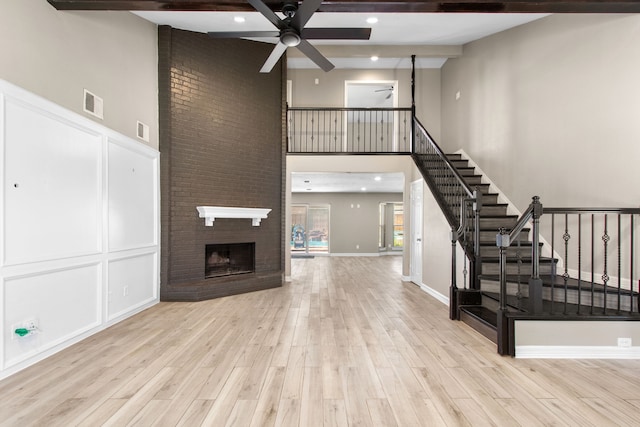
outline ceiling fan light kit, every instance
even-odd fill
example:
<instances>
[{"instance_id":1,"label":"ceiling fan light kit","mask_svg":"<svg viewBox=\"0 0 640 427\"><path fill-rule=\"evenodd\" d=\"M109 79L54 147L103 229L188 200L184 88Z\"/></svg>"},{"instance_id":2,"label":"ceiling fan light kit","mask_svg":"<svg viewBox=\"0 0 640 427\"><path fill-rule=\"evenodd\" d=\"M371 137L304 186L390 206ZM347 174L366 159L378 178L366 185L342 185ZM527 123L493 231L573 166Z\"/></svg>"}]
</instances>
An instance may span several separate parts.
<instances>
[{"instance_id":1,"label":"ceiling fan light kit","mask_svg":"<svg viewBox=\"0 0 640 427\"><path fill-rule=\"evenodd\" d=\"M366 40L370 38L371 28L305 28L305 25L322 4L322 0L303 0L299 8L297 2L285 2L282 9L285 18L281 19L261 0L247 0L254 8L264 16L279 30L276 31L209 32L208 35L213 38L247 38L278 37L278 42L264 64L260 72L267 73L271 71L288 47L296 47L324 71L331 71L335 66L307 40L312 39L339 40Z\"/></svg>"}]
</instances>

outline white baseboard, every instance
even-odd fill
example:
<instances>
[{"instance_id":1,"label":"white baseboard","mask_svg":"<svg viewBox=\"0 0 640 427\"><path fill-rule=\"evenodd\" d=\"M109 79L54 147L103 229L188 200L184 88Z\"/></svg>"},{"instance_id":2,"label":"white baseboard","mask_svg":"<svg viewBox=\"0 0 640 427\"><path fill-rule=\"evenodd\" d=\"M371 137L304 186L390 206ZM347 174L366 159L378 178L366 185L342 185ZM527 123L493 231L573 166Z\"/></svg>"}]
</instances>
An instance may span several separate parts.
<instances>
[{"instance_id":1,"label":"white baseboard","mask_svg":"<svg viewBox=\"0 0 640 427\"><path fill-rule=\"evenodd\" d=\"M335 257L376 257L380 256L380 253L331 253L330 256Z\"/></svg>"},{"instance_id":2,"label":"white baseboard","mask_svg":"<svg viewBox=\"0 0 640 427\"><path fill-rule=\"evenodd\" d=\"M284 279L285 282L290 282L292 281L291 276L286 276L285 274Z\"/></svg>"},{"instance_id":3,"label":"white baseboard","mask_svg":"<svg viewBox=\"0 0 640 427\"><path fill-rule=\"evenodd\" d=\"M537 358L560 359L640 359L640 347L595 346L515 346L515 358Z\"/></svg>"},{"instance_id":4,"label":"white baseboard","mask_svg":"<svg viewBox=\"0 0 640 427\"><path fill-rule=\"evenodd\" d=\"M406 282L411 282L411 278L410 276L406 276L402 275L401 277L401 281Z\"/></svg>"},{"instance_id":5,"label":"white baseboard","mask_svg":"<svg viewBox=\"0 0 640 427\"><path fill-rule=\"evenodd\" d=\"M419 284L420 288L425 292L433 297L437 300L448 306L450 301L448 296L446 296L424 284Z\"/></svg>"}]
</instances>

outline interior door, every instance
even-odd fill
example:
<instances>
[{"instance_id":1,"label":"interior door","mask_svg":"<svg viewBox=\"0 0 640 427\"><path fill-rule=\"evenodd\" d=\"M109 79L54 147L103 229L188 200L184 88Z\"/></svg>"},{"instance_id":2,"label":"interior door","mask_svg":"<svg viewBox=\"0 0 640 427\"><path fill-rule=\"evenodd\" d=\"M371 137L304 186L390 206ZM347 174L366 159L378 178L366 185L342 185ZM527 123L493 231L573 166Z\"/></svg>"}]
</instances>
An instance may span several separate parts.
<instances>
[{"instance_id":1,"label":"interior door","mask_svg":"<svg viewBox=\"0 0 640 427\"><path fill-rule=\"evenodd\" d=\"M423 180L412 181L410 194L411 210L411 244L410 271L411 281L418 285L422 285L422 251L423 245L422 238L423 226L422 228L423 218Z\"/></svg>"}]
</instances>

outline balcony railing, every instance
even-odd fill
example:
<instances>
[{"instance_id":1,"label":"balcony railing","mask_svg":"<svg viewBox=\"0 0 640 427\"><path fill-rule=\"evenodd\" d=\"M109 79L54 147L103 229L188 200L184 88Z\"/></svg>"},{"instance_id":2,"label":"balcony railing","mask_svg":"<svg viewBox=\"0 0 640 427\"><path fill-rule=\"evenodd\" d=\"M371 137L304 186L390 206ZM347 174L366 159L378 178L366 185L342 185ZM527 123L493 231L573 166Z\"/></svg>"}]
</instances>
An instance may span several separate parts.
<instances>
[{"instance_id":1,"label":"balcony railing","mask_svg":"<svg viewBox=\"0 0 640 427\"><path fill-rule=\"evenodd\" d=\"M411 154L411 130L412 112L411 108L288 108L287 114L288 134L288 153L294 154Z\"/></svg>"}]
</instances>

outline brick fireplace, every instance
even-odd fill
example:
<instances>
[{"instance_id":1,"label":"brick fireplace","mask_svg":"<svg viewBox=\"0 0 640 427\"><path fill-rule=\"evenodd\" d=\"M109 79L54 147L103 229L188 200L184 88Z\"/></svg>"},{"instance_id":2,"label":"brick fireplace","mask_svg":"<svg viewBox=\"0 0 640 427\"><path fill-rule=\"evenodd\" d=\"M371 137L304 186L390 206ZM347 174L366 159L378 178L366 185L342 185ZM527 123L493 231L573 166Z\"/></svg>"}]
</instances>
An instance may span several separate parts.
<instances>
[{"instance_id":1,"label":"brick fireplace","mask_svg":"<svg viewBox=\"0 0 640 427\"><path fill-rule=\"evenodd\" d=\"M161 26L159 30L159 77L162 220L161 229L161 299L169 301L194 301L281 286L283 279L284 151L285 69L279 63L269 75L259 73L263 60L270 54L270 45L242 40L214 40L205 35ZM212 258L222 265L229 250L242 243L251 243L253 270L235 274L207 274L208 247L217 247L217 255ZM213 226L206 225L195 208L206 205L217 206L272 209L269 215L254 226L250 218L216 218Z\"/></svg>"}]
</instances>

